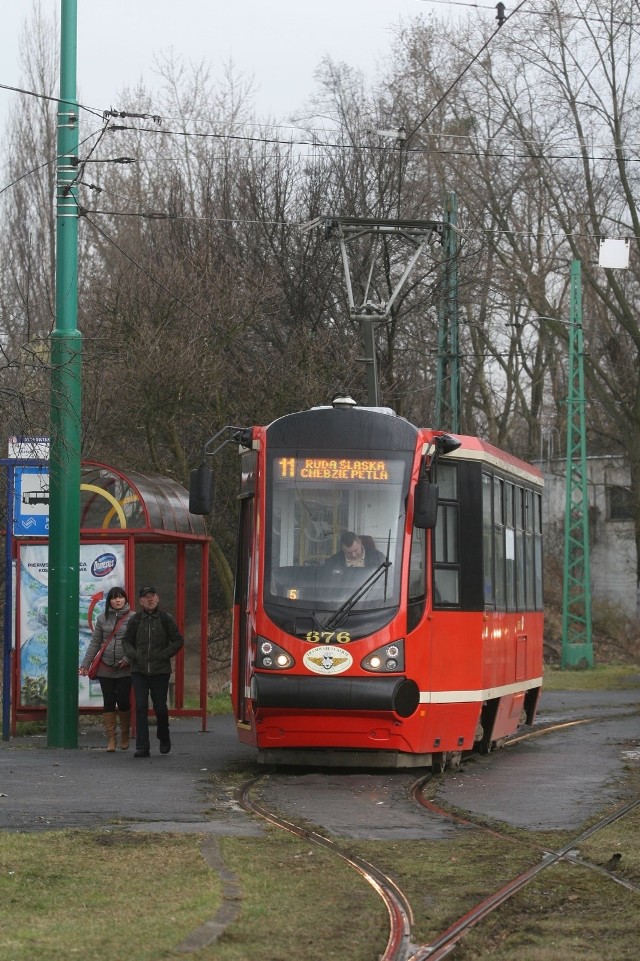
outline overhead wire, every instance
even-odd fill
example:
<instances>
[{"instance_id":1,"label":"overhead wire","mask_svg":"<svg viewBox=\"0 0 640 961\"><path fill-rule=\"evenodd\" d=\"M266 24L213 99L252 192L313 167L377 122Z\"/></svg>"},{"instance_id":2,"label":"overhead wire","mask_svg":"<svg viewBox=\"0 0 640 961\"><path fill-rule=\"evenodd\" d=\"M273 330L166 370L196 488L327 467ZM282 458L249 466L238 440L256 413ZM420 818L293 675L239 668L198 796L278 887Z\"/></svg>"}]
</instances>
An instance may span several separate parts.
<instances>
[{"instance_id":1,"label":"overhead wire","mask_svg":"<svg viewBox=\"0 0 640 961\"><path fill-rule=\"evenodd\" d=\"M287 146L303 146L347 150L398 151L398 146L386 144L344 143L314 140L283 140L279 138L256 137L246 135L211 132L197 132L185 130L163 129L117 125L110 128L113 133L127 131L201 139L226 140ZM584 160L583 153L569 154L550 154L546 153L514 155L511 148L504 148L498 152L483 151L483 155L501 159L525 159ZM457 156L477 156L477 152L464 152L458 149L444 148L423 145L416 147L403 147L403 151L410 153L434 153ZM468 135L431 132L426 135L435 138L469 140L474 139ZM509 138L509 143L521 145L536 142L525 138ZM616 157L601 157L591 154L587 159L598 161L607 161ZM640 144L625 145L640 150ZM628 162L637 162L640 158L628 158ZM619 151L619 147L611 145L611 151ZM430 112L413 132L430 116Z\"/></svg>"},{"instance_id":2,"label":"overhead wire","mask_svg":"<svg viewBox=\"0 0 640 961\"><path fill-rule=\"evenodd\" d=\"M132 118L162 120L164 119L158 114L108 109L89 106L77 101L71 101L13 85L4 84L0 83L0 89L22 94L27 96L56 104L67 104L103 119L110 117ZM248 126L280 130L292 130L319 131L326 134L326 128L307 125L258 121L253 119L245 121L224 121L225 124L231 127L237 127ZM209 119L192 118L191 123L210 123ZM178 120L182 118L170 118L166 120ZM289 142L282 139L283 143Z\"/></svg>"},{"instance_id":3,"label":"overhead wire","mask_svg":"<svg viewBox=\"0 0 640 961\"><path fill-rule=\"evenodd\" d=\"M273 137L259 137L227 133L223 134L205 133L138 127L131 127L124 125L112 124L103 127L97 140L89 154L79 165L79 172L74 182L81 182L82 173L87 162L107 132L129 131L161 133L167 135L195 137L209 137L217 139L290 146L310 146L314 148L349 149L398 149L383 145L363 144L357 145L317 140L316 136L310 141L289 139L285 140ZM85 208L81 211L83 218L110 244L114 247L152 282L193 315L206 322L205 318L155 277L89 217L89 213L116 216L135 216L159 220L192 220L198 222L205 222L259 225L269 224L290 227L303 226L290 222L281 221L245 220L234 218L178 218L173 215L140 212L132 213L116 211L89 210ZM504 21L499 21L498 27L460 73L456 77L424 117L415 125L406 138L404 149L413 151L426 150L430 148L408 148L408 142L438 108L453 89L487 48L501 28ZM112 111L100 111L78 103L3 84L0 84L0 88L39 98L51 102L69 104L96 116L115 116ZM24 178L54 162L50 160L32 169L8 185L0 189L1 194ZM582 155L566 155L558 157L547 155L547 159L583 159ZM435 152L443 154L466 155L461 151L445 150L436 148ZM156 115L140 114L137 119L152 119L159 124L161 119ZM518 233L539 236L547 236L541 231L523 231ZM527 1L522 0L506 20L519 11ZM496 233L495 229L484 229L482 233ZM612 160L617 158L593 158L595 160ZM531 159L531 154L525 154L522 159ZM81 142L86 143L96 131ZM301 127L289 127L287 129L306 129ZM481 6L476 4L459 4L469 6ZM282 129L281 125L276 125L274 129ZM273 129L271 125L259 125ZM498 231L506 234L514 231ZM124 112L114 114L120 117ZM496 156L490 152L487 156ZM503 152L497 156L505 156ZM582 236L574 234L569 236Z\"/></svg>"},{"instance_id":4,"label":"overhead wire","mask_svg":"<svg viewBox=\"0 0 640 961\"><path fill-rule=\"evenodd\" d=\"M57 163L57 156L40 164L22 174L5 186L0 187L0 195L23 180L40 170ZM90 140L94 136L100 134L103 128L99 130L95 130L79 143L79 146L82 146Z\"/></svg>"},{"instance_id":5,"label":"overhead wire","mask_svg":"<svg viewBox=\"0 0 640 961\"><path fill-rule=\"evenodd\" d=\"M165 212L141 211L128 211L94 208L82 208L82 213L105 216L138 218L153 221L165 221L198 224L229 224L239 226L277 226L294 229L308 228L308 222L304 221L237 218L183 216ZM465 235L507 235L532 238L537 240L565 238L597 240L601 235L574 231L562 233L555 231L527 230L517 230L506 228L478 227L466 226L464 230ZM624 233L627 238L640 240L634 233Z\"/></svg>"},{"instance_id":6,"label":"overhead wire","mask_svg":"<svg viewBox=\"0 0 640 961\"><path fill-rule=\"evenodd\" d=\"M207 323L207 318L195 310L161 282L114 240L110 235L87 216L88 212L83 210L82 215L95 231L99 234L132 264L148 278L151 282L170 296L172 300L184 307L190 314Z\"/></svg>"},{"instance_id":7,"label":"overhead wire","mask_svg":"<svg viewBox=\"0 0 640 961\"><path fill-rule=\"evenodd\" d=\"M137 126L112 123L103 130L110 133L132 132L200 139L226 140L291 147L309 147L315 149L365 150L376 151L398 151L397 144L362 142L356 143L325 139L292 139L213 131L199 131ZM570 154L528 153L519 158L511 146L497 151L483 151L483 156L505 159L585 160L583 153ZM478 152L467 152L457 149L438 147L432 145L408 146L405 141L402 150L407 153L418 153L433 152L441 155L464 156L476 156ZM80 110L85 110L96 116L155 118L159 115L129 113L125 111L101 111L76 103ZM471 65L471 61L452 83L438 101L406 137L407 142L427 120ZM470 141L474 139L470 134L459 134L431 131L425 135L432 138ZM35 97L59 103L70 102L34 92L0 84L0 88L17 90ZM612 144L609 149L616 152L616 157L589 155L586 159L605 162L616 158L621 145ZM537 142L526 138L506 137L510 145L519 145ZM268 127L272 125L249 121L230 123L235 127L249 126ZM283 126L275 124L272 129L308 129L310 128ZM626 144L626 149L640 149L640 144ZM625 162L637 162L640 158L626 157ZM212 121L203 119L191 122L208 123ZM486 47L486 44L473 59L474 61ZM593 144L591 149L606 145Z\"/></svg>"},{"instance_id":8,"label":"overhead wire","mask_svg":"<svg viewBox=\"0 0 640 961\"><path fill-rule=\"evenodd\" d=\"M115 133L129 131L185 137L207 138L284 146L343 149L397 150L397 145L379 144L354 144L318 140L315 136L312 140L285 140L275 137L260 137L237 134L187 131L161 128L162 117L155 114L110 110L100 111L82 104L38 93L22 88L0 84L0 88L58 103L71 103L79 109L106 118L122 118L153 119L157 126L152 128L112 123L103 127L96 143L87 158L78 162L80 170L75 182L80 180L85 164L107 132ZM487 47L505 22L521 10L527 0L522 0L511 14L500 19L500 10L497 18L499 23L497 28L465 67L456 77L429 111L413 128L407 136L402 148L408 152L431 152L446 156L478 156L478 151L468 151L430 146L410 147L406 144L424 124ZM503 148L497 152L483 150L481 156L501 159L522 160L539 159L572 161L585 159L583 154L552 154L544 152L534 153L530 151L518 157L511 147L507 153ZM95 210L91 213L115 216L136 216L152 219L176 219L174 215L144 212L128 212ZM201 218L213 222L269 224L288 226L301 226L293 222L277 221L254 221L235 218ZM0 195L31 174L55 162L51 159L32 169L0 189ZM613 162L620 159L616 156L597 156L592 154L587 159L597 162ZM458 139L473 139L469 136L432 133L427 134L431 137ZM534 231L517 232L540 237L548 236L544 232ZM133 162L133 158L116 158L106 162ZM509 138L510 143L526 144L532 141ZM624 162L633 163L638 162L639 158L626 157ZM86 142L97 132L93 131L82 143ZM496 233L488 228L483 233ZM299 126L287 129L304 129ZM579 234L571 234L567 236L583 236ZM265 123L257 126L271 126ZM613 145L611 151L618 151ZM514 233L505 229L504 233ZM247 125L254 125L250 120Z\"/></svg>"},{"instance_id":9,"label":"overhead wire","mask_svg":"<svg viewBox=\"0 0 640 961\"><path fill-rule=\"evenodd\" d=\"M64 104L82 109L101 117L104 111L98 111L94 108L88 107L77 102L53 96L35 92L24 88L0 83L0 88L12 92L16 92L25 95L57 104Z\"/></svg>"},{"instance_id":10,"label":"overhead wire","mask_svg":"<svg viewBox=\"0 0 640 961\"><path fill-rule=\"evenodd\" d=\"M491 35L477 52L455 78L428 112L413 128L406 136L406 143L408 143L416 133L432 115L459 82L487 48L501 29L504 23L513 17L523 7L527 0L522 0L509 16L504 16L504 3L497 4L498 10L498 25ZM500 15L502 7L502 18Z\"/></svg>"},{"instance_id":11,"label":"overhead wire","mask_svg":"<svg viewBox=\"0 0 640 961\"><path fill-rule=\"evenodd\" d=\"M488 10L495 9L496 4L483 4L472 2L468 0L416 0L419 2L427 4L451 6L458 6L479 9L484 9ZM562 11L563 18L591 22L631 26L631 21L623 20L593 16L588 16L583 13L572 14L566 11ZM525 12L530 15L548 16L548 10L531 9Z\"/></svg>"}]
</instances>

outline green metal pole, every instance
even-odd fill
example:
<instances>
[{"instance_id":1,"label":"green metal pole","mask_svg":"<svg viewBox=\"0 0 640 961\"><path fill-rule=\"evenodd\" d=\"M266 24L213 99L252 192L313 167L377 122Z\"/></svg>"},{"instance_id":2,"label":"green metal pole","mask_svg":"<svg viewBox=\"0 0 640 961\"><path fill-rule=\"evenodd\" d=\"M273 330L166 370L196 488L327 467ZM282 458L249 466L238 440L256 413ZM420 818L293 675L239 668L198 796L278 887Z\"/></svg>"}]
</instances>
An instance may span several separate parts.
<instances>
[{"instance_id":1,"label":"green metal pole","mask_svg":"<svg viewBox=\"0 0 640 961\"><path fill-rule=\"evenodd\" d=\"M562 663L563 667L593 667L589 546L589 522L586 459L586 433L581 283L581 262L572 261L570 278L571 290L569 337L569 389L567 411L566 495L563 594Z\"/></svg>"},{"instance_id":2,"label":"green metal pole","mask_svg":"<svg viewBox=\"0 0 640 961\"><path fill-rule=\"evenodd\" d=\"M77 0L61 0L61 44L60 99L58 111L56 294L56 326L52 336L49 551L48 592L48 747L78 748L78 717L80 498L81 336L77 328L77 263L78 209L73 182L77 171L78 133L78 112L76 96Z\"/></svg>"}]
</instances>

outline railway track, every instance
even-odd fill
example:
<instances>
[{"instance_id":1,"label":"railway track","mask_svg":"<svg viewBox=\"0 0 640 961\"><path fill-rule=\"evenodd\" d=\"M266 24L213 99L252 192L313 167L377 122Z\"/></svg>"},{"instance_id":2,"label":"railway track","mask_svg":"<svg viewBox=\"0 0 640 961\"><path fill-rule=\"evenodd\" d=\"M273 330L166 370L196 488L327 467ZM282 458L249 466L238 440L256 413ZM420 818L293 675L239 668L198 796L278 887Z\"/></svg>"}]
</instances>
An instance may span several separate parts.
<instances>
[{"instance_id":1,"label":"railway track","mask_svg":"<svg viewBox=\"0 0 640 961\"><path fill-rule=\"evenodd\" d=\"M640 890L638 887L599 866L575 857L571 853L589 837L618 820L624 817L640 805L640 797L636 797L573 838L558 851L545 851L540 862L518 876L482 901L458 919L436 938L421 946L410 955L407 961L438 961L450 953L458 942L474 927L489 916L510 898L521 890L543 871L565 860L599 872L606 875L613 881L634 890ZM457 821L480 827L477 823L456 817ZM433 812L439 810L430 802L426 805ZM442 816L451 816L442 810Z\"/></svg>"},{"instance_id":2,"label":"railway track","mask_svg":"<svg viewBox=\"0 0 640 961\"><path fill-rule=\"evenodd\" d=\"M333 841L317 832L306 829L270 811L261 804L251 798L251 791L267 774L261 774L247 782L238 791L238 801L245 810L305 840L328 849L335 855L347 863L368 883L372 886L384 903L388 913L390 934L384 951L379 961L405 961L409 949L411 928L413 921L412 909L407 899L392 879L380 870L363 859L352 855L348 855Z\"/></svg>"},{"instance_id":3,"label":"railway track","mask_svg":"<svg viewBox=\"0 0 640 961\"><path fill-rule=\"evenodd\" d=\"M337 842L315 831L306 829L270 810L252 797L252 791L273 772L264 772L244 784L238 791L238 801L246 811L314 844L320 845L350 865L376 892L385 904L389 920L389 937L380 961L434 961L447 956L461 939L544 871L565 860L604 874L612 881L634 890L640 890L638 886L603 868L575 856L575 849L588 838L609 825L623 818L640 805L640 796L632 799L573 838L556 852L540 848L540 861L489 895L428 942L417 945L410 940L414 916L409 901L394 880L374 865L352 854L346 854ZM424 788L433 781L434 774L427 774L414 782L409 789L409 798L440 818L474 827L518 843L518 839L502 833L479 822L441 808L425 797ZM550 724L511 738L504 743L506 747L569 727L591 723L600 718L583 718L566 722Z\"/></svg>"}]
</instances>

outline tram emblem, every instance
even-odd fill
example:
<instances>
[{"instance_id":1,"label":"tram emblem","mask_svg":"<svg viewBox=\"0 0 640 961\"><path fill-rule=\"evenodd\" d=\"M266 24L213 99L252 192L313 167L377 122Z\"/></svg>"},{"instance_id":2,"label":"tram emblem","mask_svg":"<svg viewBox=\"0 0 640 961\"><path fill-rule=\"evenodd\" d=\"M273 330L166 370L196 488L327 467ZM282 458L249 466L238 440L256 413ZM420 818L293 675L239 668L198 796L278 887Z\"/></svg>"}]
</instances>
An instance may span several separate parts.
<instances>
[{"instance_id":1,"label":"tram emblem","mask_svg":"<svg viewBox=\"0 0 640 961\"><path fill-rule=\"evenodd\" d=\"M320 674L339 674L351 667L353 660L352 656L342 648L330 645L325 645L310 649L304 654L303 661L306 668L315 673Z\"/></svg>"}]
</instances>

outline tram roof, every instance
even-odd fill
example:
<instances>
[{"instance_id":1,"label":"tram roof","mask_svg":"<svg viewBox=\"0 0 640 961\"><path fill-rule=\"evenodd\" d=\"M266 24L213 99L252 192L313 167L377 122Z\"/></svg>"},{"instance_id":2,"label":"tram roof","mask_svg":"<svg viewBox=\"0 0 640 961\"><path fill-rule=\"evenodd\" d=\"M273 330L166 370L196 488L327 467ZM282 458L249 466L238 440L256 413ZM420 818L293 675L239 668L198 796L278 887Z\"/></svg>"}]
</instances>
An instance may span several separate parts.
<instances>
[{"instance_id":1,"label":"tram roof","mask_svg":"<svg viewBox=\"0 0 640 961\"><path fill-rule=\"evenodd\" d=\"M539 486L543 486L543 475L539 468L502 449L496 447L483 439L476 436L455 434L450 436L454 436L461 442L461 446L455 450L445 455L446 459L478 460L488 464L508 471L516 475L522 480L526 480Z\"/></svg>"}]
</instances>

